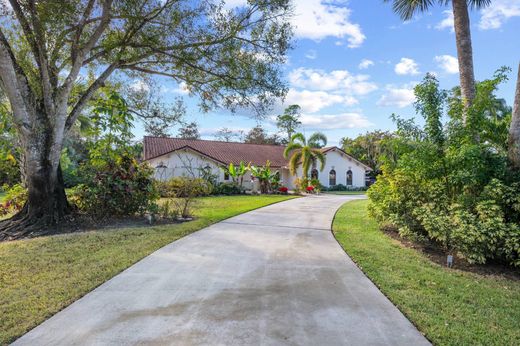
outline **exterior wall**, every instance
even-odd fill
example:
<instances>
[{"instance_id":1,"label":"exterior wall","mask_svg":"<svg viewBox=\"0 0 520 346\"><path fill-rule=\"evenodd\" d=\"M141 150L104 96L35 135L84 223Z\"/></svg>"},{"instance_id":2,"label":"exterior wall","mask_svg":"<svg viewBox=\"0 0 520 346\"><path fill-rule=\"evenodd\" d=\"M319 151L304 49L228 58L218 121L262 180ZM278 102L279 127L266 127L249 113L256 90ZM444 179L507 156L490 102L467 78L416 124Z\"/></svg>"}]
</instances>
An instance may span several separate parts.
<instances>
[{"instance_id":1,"label":"exterior wall","mask_svg":"<svg viewBox=\"0 0 520 346\"><path fill-rule=\"evenodd\" d=\"M323 186L330 187L329 182L329 173L333 168L336 172L336 185L342 184L343 185L347 185L347 170L352 170L352 187L365 187L366 183L365 182L366 168L361 164L339 150L334 149L327 152L325 156L326 160L324 168L321 172L318 165L318 179ZM298 176L302 176L302 169L298 168ZM294 180L294 176L292 180Z\"/></svg>"},{"instance_id":2,"label":"exterior wall","mask_svg":"<svg viewBox=\"0 0 520 346\"><path fill-rule=\"evenodd\" d=\"M155 169L155 178L159 180L167 180L173 177L179 176L200 177L200 169L206 167L210 167L212 174L218 175L218 182L232 182L224 179L224 174L220 168L221 164L206 157L192 150L187 149L174 152L155 158L148 160L149 164ZM336 185L341 184L346 185L346 174L349 169L353 174L353 187L365 187L365 166L354 160L339 150L331 150L326 153L326 163L323 171L319 171L318 178L323 186L329 187L329 173L332 168L336 171ZM294 189L294 184L295 176L290 175L288 167L279 169L273 168L273 172L279 170L281 174L281 183L290 189ZM248 190L258 190L259 186L257 181L252 180L250 172L247 172L243 180L243 186ZM298 176L301 177L302 173L301 167L297 172ZM165 168L156 168L159 166L165 166Z\"/></svg>"},{"instance_id":3,"label":"exterior wall","mask_svg":"<svg viewBox=\"0 0 520 346\"><path fill-rule=\"evenodd\" d=\"M164 181L174 177L182 176L193 177L200 177L200 168L210 167L212 174L218 175L218 181L224 181L224 174L220 168L218 163L190 150L180 150L148 160L148 162L155 170L155 178ZM158 166L165 166L165 168L158 168Z\"/></svg>"}]
</instances>

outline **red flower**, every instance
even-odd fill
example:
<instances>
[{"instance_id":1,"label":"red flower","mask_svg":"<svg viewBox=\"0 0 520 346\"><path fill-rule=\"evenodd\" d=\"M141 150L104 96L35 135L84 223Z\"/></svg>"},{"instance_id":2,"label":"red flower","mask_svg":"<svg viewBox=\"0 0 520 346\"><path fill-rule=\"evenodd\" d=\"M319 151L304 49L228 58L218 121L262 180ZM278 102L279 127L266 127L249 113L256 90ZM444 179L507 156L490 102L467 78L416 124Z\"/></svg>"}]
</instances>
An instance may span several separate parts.
<instances>
[{"instance_id":1,"label":"red flower","mask_svg":"<svg viewBox=\"0 0 520 346\"><path fill-rule=\"evenodd\" d=\"M280 187L279 187L278 191L283 193L287 193L288 192L288 188L284 186Z\"/></svg>"},{"instance_id":2,"label":"red flower","mask_svg":"<svg viewBox=\"0 0 520 346\"><path fill-rule=\"evenodd\" d=\"M308 186L306 189L307 192L313 192L314 190L314 186Z\"/></svg>"}]
</instances>

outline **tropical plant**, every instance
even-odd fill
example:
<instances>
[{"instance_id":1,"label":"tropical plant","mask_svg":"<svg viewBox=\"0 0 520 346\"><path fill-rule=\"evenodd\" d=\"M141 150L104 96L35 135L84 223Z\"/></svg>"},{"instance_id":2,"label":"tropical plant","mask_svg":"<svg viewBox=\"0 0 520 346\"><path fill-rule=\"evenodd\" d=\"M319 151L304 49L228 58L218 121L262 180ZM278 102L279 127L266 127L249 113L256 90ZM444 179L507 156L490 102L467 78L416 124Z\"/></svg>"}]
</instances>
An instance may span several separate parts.
<instances>
[{"instance_id":1,"label":"tropical plant","mask_svg":"<svg viewBox=\"0 0 520 346\"><path fill-rule=\"evenodd\" d=\"M243 185L243 178L246 173L250 170L250 163L246 165L242 160L239 164L240 165L236 166L232 163L229 164L228 167L220 167L223 172L231 177L234 184L238 184L241 188Z\"/></svg>"},{"instance_id":2,"label":"tropical plant","mask_svg":"<svg viewBox=\"0 0 520 346\"><path fill-rule=\"evenodd\" d=\"M508 142L508 154L510 161L515 169L520 170L520 64L519 62L517 80L514 103L511 122L509 131Z\"/></svg>"},{"instance_id":3,"label":"tropical plant","mask_svg":"<svg viewBox=\"0 0 520 346\"><path fill-rule=\"evenodd\" d=\"M284 152L284 157L287 159L290 155L289 163L289 167L291 175L296 175L299 167L302 166L302 177L306 179L309 177L309 170L318 160L320 163L320 170L323 170L325 163L325 156L322 151L321 148L325 146L327 142L327 137L323 134L318 132L313 134L307 139L305 137L302 133L297 133L292 136L291 141L285 149Z\"/></svg>"},{"instance_id":4,"label":"tropical plant","mask_svg":"<svg viewBox=\"0 0 520 346\"><path fill-rule=\"evenodd\" d=\"M476 93L473 63L472 47L470 27L470 21L468 11L468 7L479 9L490 5L491 0L451 0L458 58L461 92L464 106L466 110L472 103ZM383 0L386 2L392 2L394 11L404 20L411 20L415 14L419 13L428 12L431 6L436 2L442 5L449 4L450 0ZM465 115L469 114L465 111Z\"/></svg>"},{"instance_id":5,"label":"tropical plant","mask_svg":"<svg viewBox=\"0 0 520 346\"><path fill-rule=\"evenodd\" d=\"M250 171L251 169L251 175L259 180L260 188L260 192L266 194L264 193L269 193L272 189L273 182L279 179L279 172L273 172L270 167L270 161L268 160L264 166L259 167L255 166L251 166Z\"/></svg>"}]
</instances>

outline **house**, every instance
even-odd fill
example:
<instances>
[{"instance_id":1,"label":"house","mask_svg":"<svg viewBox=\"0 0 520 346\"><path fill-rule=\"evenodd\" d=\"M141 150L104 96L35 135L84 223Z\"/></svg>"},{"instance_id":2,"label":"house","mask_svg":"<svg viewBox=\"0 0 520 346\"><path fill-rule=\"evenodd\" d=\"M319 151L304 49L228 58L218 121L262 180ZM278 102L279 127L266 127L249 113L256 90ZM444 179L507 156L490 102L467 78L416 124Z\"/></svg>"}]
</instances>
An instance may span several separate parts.
<instances>
[{"instance_id":1,"label":"house","mask_svg":"<svg viewBox=\"0 0 520 346\"><path fill-rule=\"evenodd\" d=\"M290 174L288 166L288 160L283 157L285 146L277 145L265 145L205 140L196 140L146 136L144 140L144 158L155 170L155 177L160 180L166 180L172 177L181 176L200 177L203 171L210 172L217 177L218 182L227 182L232 180L220 169L230 163L238 164L242 161L257 166L263 166L269 160L273 170L279 172L282 184L290 188L294 188L294 181L295 177ZM319 172L319 166L312 169L311 176L318 179L322 185L328 187L341 184L352 187L364 187L366 183L366 174L371 168L351 157L338 147L333 146L322 148L326 158L326 163L323 170ZM255 183L248 172L244 177L244 188L249 189L255 189ZM301 177L301 167L297 173Z\"/></svg>"}]
</instances>

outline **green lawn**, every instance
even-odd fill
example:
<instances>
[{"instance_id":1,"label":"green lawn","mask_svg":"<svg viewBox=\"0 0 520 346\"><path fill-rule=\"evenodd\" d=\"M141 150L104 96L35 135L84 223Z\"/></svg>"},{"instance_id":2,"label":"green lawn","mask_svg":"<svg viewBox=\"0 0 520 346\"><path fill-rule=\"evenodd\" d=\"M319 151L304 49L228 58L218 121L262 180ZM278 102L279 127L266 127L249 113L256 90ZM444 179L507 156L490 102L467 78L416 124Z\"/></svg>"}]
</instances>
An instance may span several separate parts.
<instances>
[{"instance_id":1,"label":"green lawn","mask_svg":"<svg viewBox=\"0 0 520 346\"><path fill-rule=\"evenodd\" d=\"M334 233L338 241L358 265L392 302L436 345L518 345L520 338L520 282L499 277L485 276L445 268L429 261L425 256L413 249L404 247L380 231L374 221L369 219L366 214L367 200L347 202L337 213L333 226Z\"/></svg>"},{"instance_id":2,"label":"green lawn","mask_svg":"<svg viewBox=\"0 0 520 346\"><path fill-rule=\"evenodd\" d=\"M126 268L164 245L211 224L232 216L260 207L294 197L290 196L272 195L274 196L250 196L206 197L198 200L196 217L194 221L180 224L142 228L132 228L89 232L31 239L0 244L0 346L10 342Z\"/></svg>"}]
</instances>

